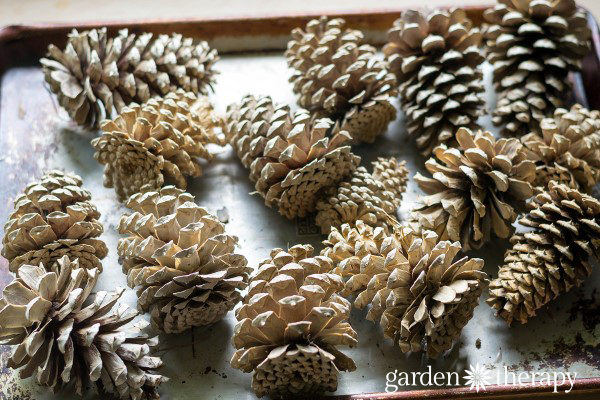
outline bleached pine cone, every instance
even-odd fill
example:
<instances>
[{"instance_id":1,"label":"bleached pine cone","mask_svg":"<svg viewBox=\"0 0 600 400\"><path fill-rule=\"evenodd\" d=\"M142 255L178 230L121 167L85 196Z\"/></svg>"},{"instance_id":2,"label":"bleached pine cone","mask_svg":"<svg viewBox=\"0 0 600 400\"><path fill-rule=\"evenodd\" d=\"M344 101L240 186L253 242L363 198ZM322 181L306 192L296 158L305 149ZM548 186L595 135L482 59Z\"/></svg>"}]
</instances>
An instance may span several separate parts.
<instances>
[{"instance_id":1,"label":"bleached pine cone","mask_svg":"<svg viewBox=\"0 0 600 400\"><path fill-rule=\"evenodd\" d=\"M553 117L542 119L540 126L541 134L539 135L533 132L520 138L527 152L527 157L536 163L536 178L533 184L541 191L547 190L550 180L566 184L574 188L590 193L593 187L600 179L600 111L589 111L576 103L570 110L560 108L556 110Z\"/></svg>"},{"instance_id":2,"label":"bleached pine cone","mask_svg":"<svg viewBox=\"0 0 600 400\"><path fill-rule=\"evenodd\" d=\"M460 243L440 239L434 232L426 231L420 234L409 228L396 225L394 234L386 235L381 228L372 228L362 223L354 227L343 225L340 231L334 228L330 234L323 253L335 261L337 272L347 279L343 293L347 295L356 295L354 306L361 309L371 304L367 319L380 323L386 337L397 343L403 352L426 350L428 357L435 358L450 348L472 316L486 282L486 275L482 270L484 260L464 257L455 259L461 249Z\"/></svg>"},{"instance_id":3,"label":"bleached pine cone","mask_svg":"<svg viewBox=\"0 0 600 400\"><path fill-rule=\"evenodd\" d=\"M122 110L118 117L102 124L103 135L91 141L95 150L94 158L104 166L104 186L114 188L120 201L124 201L130 196L141 191L158 189L165 184L174 184L184 190L187 186L187 177L196 177L202 174L200 159L211 160L213 156L207 148L208 144L223 144L219 131L223 124L222 120L216 116L206 97L198 98L192 93L179 90L159 99L152 99L142 105L132 104Z\"/></svg>"},{"instance_id":4,"label":"bleached pine cone","mask_svg":"<svg viewBox=\"0 0 600 400\"><path fill-rule=\"evenodd\" d=\"M487 302L509 325L515 320L523 324L536 315L536 311L552 300L573 288L581 285L592 272L592 263L597 261L600 255L600 201L565 185L550 181L548 190L536 196L530 204L530 211L519 220L520 224L534 229L533 231L515 235L511 240L513 247L506 252L504 264L500 269L498 277L490 283L490 295Z\"/></svg>"},{"instance_id":5,"label":"bleached pine cone","mask_svg":"<svg viewBox=\"0 0 600 400\"><path fill-rule=\"evenodd\" d=\"M103 225L98 221L100 214L91 202L91 193L82 188L82 179L76 175L54 170L46 173L40 180L30 183L14 202L14 209L4 227L2 256L9 260L9 268L11 272L16 272L20 266L25 264L36 265L41 263L48 269L65 254L73 259L78 258L80 267L103 269L100 260L107 256L108 250L104 242L98 238L103 232Z\"/></svg>"},{"instance_id":6,"label":"bleached pine cone","mask_svg":"<svg viewBox=\"0 0 600 400\"><path fill-rule=\"evenodd\" d=\"M376 59L374 47L363 43L363 35L360 31L347 28L344 19L329 19L324 16L308 22L305 29L297 28L292 31L292 38L285 53L288 64L294 71L290 79L295 93L299 96L298 105L321 117L328 117L341 123L341 129L349 131L355 143L364 142L371 143L387 130L388 124L396 118L396 111L390 100L396 95L396 82L394 76L387 69L386 63Z\"/></svg>"},{"instance_id":7,"label":"bleached pine cone","mask_svg":"<svg viewBox=\"0 0 600 400\"><path fill-rule=\"evenodd\" d=\"M301 395L318 395L326 391L336 391L339 371L353 371L356 367L354 362L336 348L343 345L352 346L357 344L356 333L347 321L350 310L350 302L335 294L343 285L339 276L327 272L332 268L332 261L326 257L314 256L312 245L296 245L287 250L277 249L272 251L269 258L262 262L251 279L249 292L236 315L239 321L235 328L233 343L236 350L230 363L234 368L253 373L252 387L259 397L266 395L285 398Z\"/></svg>"},{"instance_id":8,"label":"bleached pine cone","mask_svg":"<svg viewBox=\"0 0 600 400\"><path fill-rule=\"evenodd\" d=\"M227 138L247 165L250 160L250 179L254 182L257 193L263 197L267 206L277 208L280 214L288 218L303 217L315 210L317 200L323 190L335 186L352 172L358 165L360 158L352 153L350 147L346 143L349 139L349 133L340 129L328 118L314 119L305 111L289 112L287 107L273 105L270 99L258 98L246 96L239 105L235 104L229 106L228 113ZM252 129L247 128L250 119L252 123Z\"/></svg>"},{"instance_id":9,"label":"bleached pine cone","mask_svg":"<svg viewBox=\"0 0 600 400\"><path fill-rule=\"evenodd\" d=\"M497 125L501 125L505 134L521 136L529 132L538 132L540 123L543 118L552 116L555 109L565 105L571 90L571 85L568 77L569 71L580 71L582 58L589 52L591 32L588 26L586 11L579 8L574 0L499 0L496 6L485 11L484 18L487 23L484 33L488 51L488 60L494 67L493 79L498 93L498 100L492 121Z\"/></svg>"},{"instance_id":10,"label":"bleached pine cone","mask_svg":"<svg viewBox=\"0 0 600 400\"><path fill-rule=\"evenodd\" d=\"M317 204L316 224L321 227L321 232L327 234L334 227L339 227L344 223L354 224L359 219L372 226L381 226L388 229L388 216L394 216L397 208L399 207L408 177L408 171L404 161L399 162L395 157L385 159L381 157L373 163L373 173L368 173L364 167L357 168L348 179L340 183L338 187L329 189L327 194Z\"/></svg>"},{"instance_id":11,"label":"bleached pine cone","mask_svg":"<svg viewBox=\"0 0 600 400\"><path fill-rule=\"evenodd\" d=\"M234 253L237 237L226 235L224 225L214 216L195 204L193 196L172 186L167 186L156 192L148 192L132 196L126 203L134 212L121 218L118 231L128 236L119 240L118 250L129 287L137 288L138 307L141 311L150 313L152 326L167 333L180 332L195 326L209 325L222 319L241 299L240 291L246 287L250 270L245 257Z\"/></svg>"},{"instance_id":12,"label":"bleached pine cone","mask_svg":"<svg viewBox=\"0 0 600 400\"><path fill-rule=\"evenodd\" d=\"M161 358L150 355L159 342L157 337L151 338L138 332L146 326L142 321L132 326L131 322L138 314L124 304L116 305L124 290L119 288L114 292L101 291L90 297L99 275L99 270L80 268L77 258L71 262L66 255L55 263L49 271L43 266L22 265L17 272L17 278L6 287L0 300L0 343L15 346L7 366L19 370L20 378L26 378L34 375L37 383L49 387L56 392L72 384L79 395L83 395L90 386L104 397L111 394L120 399L142 400L159 399L158 386L168 379L156 372L162 365Z\"/></svg>"},{"instance_id":13,"label":"bleached pine cone","mask_svg":"<svg viewBox=\"0 0 600 400\"><path fill-rule=\"evenodd\" d=\"M426 195L419 199L419 204L415 207L412 217L416 226L436 232L440 240L460 241L465 250L479 248L494 237L509 238L514 231L513 223L517 217L517 211L525 206L525 201L533 195L532 183L535 178L536 170L534 162L528 159L522 144L515 138L495 139L491 133L480 131L474 134L469 130L461 128L456 135L459 147L453 148L439 147L434 150L434 156L426 162L426 168L433 177L425 177L417 172L415 180Z\"/></svg>"},{"instance_id":14,"label":"bleached pine cone","mask_svg":"<svg viewBox=\"0 0 600 400\"><path fill-rule=\"evenodd\" d=\"M484 60L482 46L482 35L462 9L424 11L424 13L407 9L388 32L388 42L383 49L392 70L398 80L401 105L407 117L407 129L409 134L415 136L417 146L423 155L429 156L435 147L441 144L453 145L455 141L455 134L458 128L478 129L477 120L484 112L484 87L481 66Z\"/></svg>"},{"instance_id":15,"label":"bleached pine cone","mask_svg":"<svg viewBox=\"0 0 600 400\"><path fill-rule=\"evenodd\" d=\"M77 124L98 127L102 120L112 118L132 102L140 103L147 102L151 97L162 96L180 89L197 94L206 94L214 83L216 73L213 69L213 65L219 58L215 49L211 49L205 41L196 43L190 38L185 38L179 34L154 36L150 33L135 34L121 29L115 37L108 37L106 28L79 32L75 29L69 34L66 48L62 50L52 44L48 48L48 55L40 60L46 80L57 97L60 104Z\"/></svg>"}]
</instances>

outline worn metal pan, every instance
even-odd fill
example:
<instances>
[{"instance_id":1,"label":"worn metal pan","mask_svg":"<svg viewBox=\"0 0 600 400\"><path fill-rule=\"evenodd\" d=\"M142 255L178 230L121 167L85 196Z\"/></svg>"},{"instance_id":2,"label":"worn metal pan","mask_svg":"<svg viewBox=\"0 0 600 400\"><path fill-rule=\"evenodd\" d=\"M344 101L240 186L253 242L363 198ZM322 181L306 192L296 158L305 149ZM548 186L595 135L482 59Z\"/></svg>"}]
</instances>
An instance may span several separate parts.
<instances>
[{"instance_id":1,"label":"worn metal pan","mask_svg":"<svg viewBox=\"0 0 600 400\"><path fill-rule=\"evenodd\" d=\"M359 346L348 353L357 361L358 371L342 374L336 399L485 398L493 399L551 395L564 396L568 385L558 385L558 393L552 394L552 387L538 384L518 385L496 381L479 393L464 387L435 387L420 384L402 387L395 393L385 393L387 373L391 371L424 372L430 365L433 371L462 372L471 364L484 364L491 370L508 369L517 373L546 370L577 372L577 380L568 396L600 393L600 301L595 298L595 289L600 286L600 272L596 271L582 288L575 290L548 306L526 326L506 327L483 302L463 332L460 342L440 360L429 361L418 354L403 354L384 339L378 328L364 319L364 313L353 311L351 321L359 334ZM38 62L50 42L63 46L71 26L57 25L8 26L0 30L0 71L2 75L0 90L0 221L4 221L12 208L12 201L28 182L50 168L72 170L81 175L101 213L106 233L102 236L112 250L105 262L98 289L112 289L116 285L126 286L115 252L118 236L114 229L120 215L125 212L112 191L102 187L102 170L94 160L89 142L95 132L84 132L74 127L46 89ZM76 29L105 26L113 31L126 27L132 30L160 33L180 32L185 35L207 40L218 49L223 59L217 64L221 73L212 98L220 111L246 93L273 95L276 101L294 103L295 99L287 80L289 75L282 52L292 30L318 15L273 15L256 18L201 19L81 24ZM224 149L215 162L207 167L204 176L190 182L190 188L198 203L214 211L226 206L230 214L229 232L240 237L241 251L254 267L272 248L309 242L319 249L323 237L306 228L306 221L288 221L264 206L258 197L249 195L253 189L245 171L229 149ZM231 315L213 327L164 338L161 346L166 365L164 372L172 380L164 386L164 399L253 399L249 375L230 368L228 361L233 351L230 341L235 318ZM424 161L406 135L402 114L383 136L372 146L358 146L355 150L366 164L378 156L395 155L406 160L412 171L422 170ZM583 73L574 75L574 100L600 109L600 36L596 21L590 16L589 23L594 33L594 48L585 59ZM53 396L29 380L20 380L15 373L5 367L10 350L5 347L0 350L0 399L47 399L70 398L71 393ZM380 45L385 41L385 33L402 10L339 14L353 27L362 29L371 44ZM486 258L486 272L495 276L507 243L496 243L473 254ZM420 193L412 180L399 213L401 218ZM490 84L491 70L488 65L484 68L489 109L493 107L495 96ZM6 260L0 259L0 288L13 278L8 272ZM479 25L482 21L483 7L467 8L468 15ZM479 121L485 128L496 131L487 115ZM130 289L123 300L133 305L136 296Z\"/></svg>"}]
</instances>

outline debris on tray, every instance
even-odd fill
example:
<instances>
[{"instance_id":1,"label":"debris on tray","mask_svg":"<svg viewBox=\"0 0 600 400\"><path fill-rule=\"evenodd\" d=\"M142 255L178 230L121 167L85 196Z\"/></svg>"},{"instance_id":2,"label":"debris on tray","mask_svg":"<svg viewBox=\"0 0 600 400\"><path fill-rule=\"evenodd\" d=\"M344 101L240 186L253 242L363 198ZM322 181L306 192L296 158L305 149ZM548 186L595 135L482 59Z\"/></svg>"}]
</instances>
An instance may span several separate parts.
<instances>
[{"instance_id":1,"label":"debris on tray","mask_svg":"<svg viewBox=\"0 0 600 400\"><path fill-rule=\"evenodd\" d=\"M228 208L224 206L216 211L216 215L219 221L224 224L228 223L230 218Z\"/></svg>"}]
</instances>

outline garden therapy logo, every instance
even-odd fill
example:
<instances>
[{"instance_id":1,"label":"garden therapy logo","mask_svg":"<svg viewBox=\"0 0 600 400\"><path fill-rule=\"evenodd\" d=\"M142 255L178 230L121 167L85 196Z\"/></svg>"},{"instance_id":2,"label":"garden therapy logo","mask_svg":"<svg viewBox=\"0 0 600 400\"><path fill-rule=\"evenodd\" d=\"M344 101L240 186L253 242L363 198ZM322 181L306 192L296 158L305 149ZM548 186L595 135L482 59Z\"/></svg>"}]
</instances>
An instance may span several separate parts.
<instances>
[{"instance_id":1,"label":"garden therapy logo","mask_svg":"<svg viewBox=\"0 0 600 400\"><path fill-rule=\"evenodd\" d=\"M395 392L404 388L408 389L415 386L428 387L428 386L439 387L466 386L477 392L485 391L495 378L494 384L502 385L535 386L547 387L554 393L563 392L570 393L575 383L577 372L531 371L511 372L506 366L496 370L489 370L485 365L476 364L471 366L463 372L462 381L458 372L433 372L430 365L425 372L406 372L396 370L386 373L386 392Z\"/></svg>"},{"instance_id":2,"label":"garden therapy logo","mask_svg":"<svg viewBox=\"0 0 600 400\"><path fill-rule=\"evenodd\" d=\"M485 390L485 385L490 385L491 373L485 366L480 366L477 362L476 366L470 365L470 369L465 370L466 376L462 377L466 380L466 384L469 385L471 390L475 389L478 393L480 389Z\"/></svg>"}]
</instances>

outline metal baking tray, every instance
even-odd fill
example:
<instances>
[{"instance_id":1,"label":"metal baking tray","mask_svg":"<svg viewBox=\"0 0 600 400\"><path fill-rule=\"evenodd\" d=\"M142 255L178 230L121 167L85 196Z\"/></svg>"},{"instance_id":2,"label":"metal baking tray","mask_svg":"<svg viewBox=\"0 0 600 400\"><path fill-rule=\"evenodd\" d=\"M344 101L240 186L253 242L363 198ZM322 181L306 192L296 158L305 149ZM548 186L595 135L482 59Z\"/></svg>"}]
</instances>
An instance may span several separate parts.
<instances>
[{"instance_id":1,"label":"metal baking tray","mask_svg":"<svg viewBox=\"0 0 600 400\"><path fill-rule=\"evenodd\" d=\"M468 365L479 363L493 370L508 368L515 373L547 370L577 372L577 379L569 398L600 392L600 299L596 299L596 290L600 285L600 272L597 268L582 287L574 290L547 306L525 326L508 327L503 320L494 317L483 296L472 320L463 331L460 341L442 358L430 362L421 354L404 354L383 337L379 327L364 319L365 312L353 309L350 321L359 334L359 347L345 351L356 361L357 371L342 374L336 396L341 399L399 399L418 398L445 399L458 397L513 398L548 394L553 397L564 395L565 387L559 387L559 393L551 394L553 388L537 384L524 386L505 384L492 379L492 385L478 393L465 387L404 386L395 393L385 393L386 376L390 371L425 372L430 365L433 372L458 372L462 378ZM102 187L102 168L95 162L89 141L94 134L75 127L47 89L38 62L50 42L62 46L72 26L39 25L6 27L0 31L0 70L2 74L0 93L0 221L5 221L12 208L12 201L30 180L37 178L47 169L60 168L81 175L102 215L105 231L103 237L110 249L97 289L102 290L127 285L116 255L118 235L115 230L119 218L126 210L117 200L113 190ZM212 99L220 112L247 93L271 95L278 102L296 103L288 79L290 74L282 53L292 28L303 25L317 14L216 20L143 21L116 24L99 22L75 27L81 29L106 25L113 32L121 28L159 33L179 32L185 35L208 40L223 56L216 66L221 71ZM320 250L324 237L311 228L309 220L289 221L264 205L262 199L255 195L247 173L230 148L224 148L202 177L190 181L189 190L200 204L213 211L226 207L229 214L228 233L238 235L241 251L254 267L273 248L308 242ZM164 399L255 399L250 387L251 375L231 368L229 362L234 349L230 343L235 319L231 312L224 320L210 327L162 337L160 349L165 363L163 373L172 379L161 388ZM356 146L355 151L367 166L378 156L395 156L406 160L411 172L423 171L424 161L405 131L403 114L399 117L373 145ZM600 41L597 23L590 17L589 21L594 33L594 48L585 60L583 72L573 76L576 100L594 108L600 108L600 53ZM54 399L75 397L74 393L51 394L30 380L20 380L15 372L5 367L11 350L5 346L0 349L0 399ZM388 11L342 14L350 26L363 30L369 43L380 46L385 40L385 33L402 10ZM495 277L507 243L498 241L472 254L485 258L486 272ZM411 179L399 213L400 218L409 211L420 191ZM495 96L491 84L491 66L485 65L488 109L494 108ZM0 287L4 287L12 278L5 259L0 259ZM482 21L483 7L467 9L469 15L477 25ZM127 290L122 300L135 306L135 291ZM487 115L479 121L486 129L497 132Z\"/></svg>"}]
</instances>

